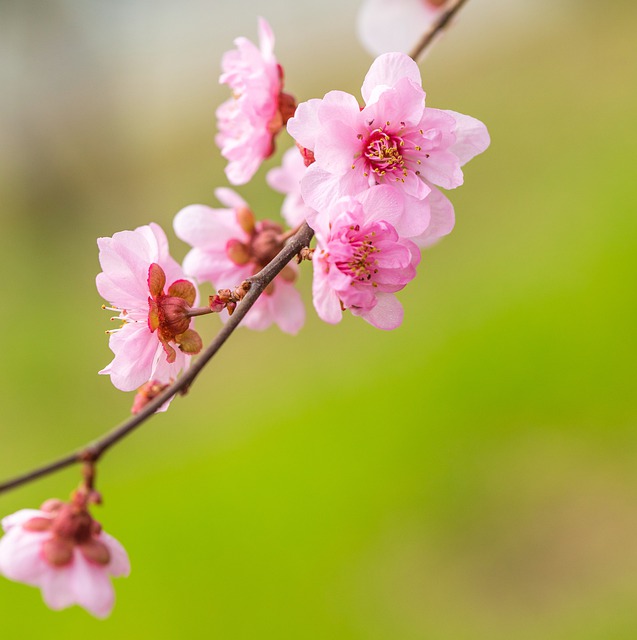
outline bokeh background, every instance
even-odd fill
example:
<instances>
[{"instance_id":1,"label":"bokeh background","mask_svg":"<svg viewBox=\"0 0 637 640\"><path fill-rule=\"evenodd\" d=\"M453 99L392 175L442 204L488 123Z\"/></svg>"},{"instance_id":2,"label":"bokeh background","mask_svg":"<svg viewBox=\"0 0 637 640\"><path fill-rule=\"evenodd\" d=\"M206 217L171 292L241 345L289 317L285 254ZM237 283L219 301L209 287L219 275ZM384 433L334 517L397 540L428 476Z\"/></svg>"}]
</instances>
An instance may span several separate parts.
<instances>
[{"instance_id":1,"label":"bokeh background","mask_svg":"<svg viewBox=\"0 0 637 640\"><path fill-rule=\"evenodd\" d=\"M419 277L400 296L407 310L403 327L385 334L352 317L333 327L319 322L311 309L308 268L302 276L309 317L300 336L239 331L189 393L104 458L98 473L105 504L94 514L130 551L133 575L116 583L118 602L110 619L98 622L77 607L57 613L46 610L36 589L0 580L0 626L5 637L290 639L399 640L633 640L637 635L637 524L636 291L637 5L628 1L474 0L421 64L429 105L466 112L488 123L493 146L467 166L465 186L450 194L458 214L455 232L425 254ZM277 53L286 70L288 89L301 101L338 87L356 94L371 60L353 37L358 2L79 0L0 1L0 272L2 276L0 386L0 475L5 478L78 447L126 417L132 400L96 373L111 357L103 331L109 326L93 284L98 267L95 238L156 220L168 230L176 258L188 251L170 232L173 214L192 201L215 205L213 189L226 184L214 138L214 109L228 94L217 82L221 54L238 34L256 38L256 16L267 16L277 35ZM80 477L74 468L0 497L1 514L68 494ZM240 189L261 217L276 217L282 198L265 189L262 170L252 184ZM214 319L198 323L208 339L219 327Z\"/></svg>"}]
</instances>

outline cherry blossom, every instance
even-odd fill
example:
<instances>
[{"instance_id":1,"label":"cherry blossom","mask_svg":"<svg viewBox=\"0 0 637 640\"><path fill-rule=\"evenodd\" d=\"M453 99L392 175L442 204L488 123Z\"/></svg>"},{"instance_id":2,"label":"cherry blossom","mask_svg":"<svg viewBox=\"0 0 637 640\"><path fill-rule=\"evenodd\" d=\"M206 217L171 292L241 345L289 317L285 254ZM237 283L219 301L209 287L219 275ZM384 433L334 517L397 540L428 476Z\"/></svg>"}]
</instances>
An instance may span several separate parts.
<instances>
[{"instance_id":1,"label":"cherry blossom","mask_svg":"<svg viewBox=\"0 0 637 640\"><path fill-rule=\"evenodd\" d=\"M288 225L293 228L297 227L313 215L313 210L306 205L301 195L300 182L307 170L302 156L297 148L287 149L283 156L281 167L272 168L266 175L267 184L273 189L286 195L283 203L281 212Z\"/></svg>"},{"instance_id":2,"label":"cherry blossom","mask_svg":"<svg viewBox=\"0 0 637 640\"><path fill-rule=\"evenodd\" d=\"M174 219L174 228L177 236L193 247L184 260L184 271L201 281L210 281L216 289L234 288L259 271L275 257L283 247L285 239L282 226L268 220L256 221L247 203L231 189L220 188L215 191L216 198L227 208L214 209L204 205L191 205L181 210ZM294 285L298 270L297 265L289 263L257 300L241 324L255 330L263 330L275 322L284 332L296 334L304 324L305 312L301 298Z\"/></svg>"},{"instance_id":3,"label":"cherry blossom","mask_svg":"<svg viewBox=\"0 0 637 640\"><path fill-rule=\"evenodd\" d=\"M158 224L152 223L134 230L115 233L112 238L98 238L99 260L103 270L96 278L97 289L102 297L109 301L110 306L105 308L119 313L113 319L122 323L121 327L110 331L109 345L115 356L111 363L98 373L109 375L115 387L124 391L133 391L151 380L157 384L166 384L174 380L180 371L188 367L190 356L199 352L202 346L200 337L192 328L188 312L195 303L198 293L192 281L185 279L181 266L169 255L167 238ZM166 282L171 283L166 291Z\"/></svg>"},{"instance_id":4,"label":"cherry blossom","mask_svg":"<svg viewBox=\"0 0 637 640\"><path fill-rule=\"evenodd\" d=\"M306 204L322 215L342 196L352 196L381 184L388 185L401 193L404 200L404 213L394 226L401 237L420 238L423 243L429 243L453 228L453 208L444 195L434 192L435 186L451 189L461 185L463 181L462 165L487 148L490 139L485 126L474 118L451 111L425 107L425 97L417 64L409 57L399 52L380 55L372 64L361 87L365 106L360 107L355 97L340 91L329 92L323 99L315 99L300 104L294 116L288 123L288 130L299 144L313 153L315 162L310 165L301 181L301 194Z\"/></svg>"},{"instance_id":5,"label":"cherry blossom","mask_svg":"<svg viewBox=\"0 0 637 640\"><path fill-rule=\"evenodd\" d=\"M268 23L261 17L258 24L259 36L259 48L242 36L235 40L236 49L225 53L222 60L221 84L228 84L234 96L219 106L216 112L219 130L216 140L222 154L229 162L225 170L228 180L235 185L245 184L251 179L264 159L268 158L274 152L274 137L284 126L296 107L293 97L283 92L283 70L274 55L274 36Z\"/></svg>"},{"instance_id":6,"label":"cherry blossom","mask_svg":"<svg viewBox=\"0 0 637 640\"><path fill-rule=\"evenodd\" d=\"M70 504L52 500L45 502L40 509L24 509L4 518L2 524L5 534L0 541L0 573L12 580L39 587L45 602L51 609L58 610L77 604L99 618L109 616L114 604L114 593L110 578L129 575L130 565L126 551L116 539L102 531L100 526L89 514L84 500L76 495Z\"/></svg>"},{"instance_id":7,"label":"cherry blossom","mask_svg":"<svg viewBox=\"0 0 637 640\"><path fill-rule=\"evenodd\" d=\"M335 323L341 320L343 309L348 309L355 315L359 315L375 327L388 330L399 326L403 318L403 308L394 294L415 277L420 255L418 247L411 241L400 238L392 222L400 218L402 204L390 187L382 186L376 189L366 191L356 198L344 197L331 208L329 221L318 217L315 230L318 244L313 256L314 271L313 290L314 305L320 317L326 322Z\"/></svg>"},{"instance_id":8,"label":"cherry blossom","mask_svg":"<svg viewBox=\"0 0 637 640\"><path fill-rule=\"evenodd\" d=\"M356 26L359 39L367 51L373 55L394 51L408 53L441 14L444 10L449 0L364 0L358 14Z\"/></svg>"}]
</instances>

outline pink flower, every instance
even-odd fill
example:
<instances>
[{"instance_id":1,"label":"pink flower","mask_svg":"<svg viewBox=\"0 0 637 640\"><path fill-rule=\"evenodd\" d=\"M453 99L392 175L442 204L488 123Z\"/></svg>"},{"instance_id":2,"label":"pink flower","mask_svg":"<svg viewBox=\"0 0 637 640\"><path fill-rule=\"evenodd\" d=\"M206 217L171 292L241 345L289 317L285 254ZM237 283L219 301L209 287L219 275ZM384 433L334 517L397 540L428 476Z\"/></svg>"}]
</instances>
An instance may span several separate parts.
<instances>
[{"instance_id":1,"label":"pink flower","mask_svg":"<svg viewBox=\"0 0 637 640\"><path fill-rule=\"evenodd\" d=\"M286 195L281 212L284 218L290 227L295 228L304 223L308 217L313 215L313 210L305 204L301 195L300 182L307 170L302 156L297 148L291 148L284 153L282 160L282 166L270 170L266 176L267 183L273 189Z\"/></svg>"},{"instance_id":2,"label":"pink flower","mask_svg":"<svg viewBox=\"0 0 637 640\"><path fill-rule=\"evenodd\" d=\"M238 185L247 183L255 173L264 159L268 158L274 152L274 138L294 112L296 105L292 97L282 92L283 84L283 71L273 53L274 37L270 26L264 19L259 18L259 49L247 39L240 37L235 40L236 49L225 53L222 60L222 73L220 83L229 85L234 95L217 109L219 133L215 139L223 155L229 162L226 168L226 175L232 184Z\"/></svg>"},{"instance_id":3,"label":"pink flower","mask_svg":"<svg viewBox=\"0 0 637 640\"><path fill-rule=\"evenodd\" d=\"M45 602L51 609L58 610L77 604L99 618L109 616L114 604L114 593L110 577L127 576L130 571L129 559L125 550L117 540L102 531L99 523L92 519L85 507L76 500L71 504L48 500L39 510L24 509L4 518L1 523L6 533L0 540L0 572L9 579L40 588Z\"/></svg>"},{"instance_id":4,"label":"pink flower","mask_svg":"<svg viewBox=\"0 0 637 640\"><path fill-rule=\"evenodd\" d=\"M134 230L115 233L112 238L98 238L99 258L103 270L96 278L97 288L101 296L110 302L109 309L120 313L114 319L122 322L122 326L110 332L109 345L115 356L111 363L98 373L110 375L115 388L131 392L151 380L164 385L174 380L180 371L189 366L189 357L199 352L202 346L200 337L190 326L191 320L187 313L196 300L197 292L193 283L185 279L181 268L169 254L166 236L157 224L152 223ZM173 283L165 290L166 282Z\"/></svg>"},{"instance_id":5,"label":"pink flower","mask_svg":"<svg viewBox=\"0 0 637 640\"><path fill-rule=\"evenodd\" d=\"M285 240L282 228L277 224L267 220L256 222L253 214L246 202L232 190L221 188L215 191L216 198L228 208L213 209L204 205L191 205L180 211L174 219L174 228L177 236L193 247L184 260L184 271L202 281L210 281L216 289L233 289L259 271L273 259L283 247ZM290 262L267 288L247 314L243 322L249 329L262 330L275 323L286 333L297 334L304 322L305 314L302 300L294 285L297 273L297 266Z\"/></svg>"},{"instance_id":6,"label":"pink flower","mask_svg":"<svg viewBox=\"0 0 637 640\"><path fill-rule=\"evenodd\" d=\"M377 55L387 52L396 51L407 53L413 48L444 10L448 0L364 0L357 17L357 33L360 40L367 51L373 55Z\"/></svg>"},{"instance_id":7,"label":"pink flower","mask_svg":"<svg viewBox=\"0 0 637 640\"><path fill-rule=\"evenodd\" d=\"M352 196L381 184L388 185L402 194L404 201L404 213L394 226L401 237L421 238L426 244L453 227L453 207L442 194L434 193L434 184L451 190L464 182L461 166L488 146L489 137L485 126L476 119L451 111L426 108L419 68L412 59L402 53L390 53L379 56L370 67L362 87L362 95L366 104L361 108L354 97L344 92L332 91L321 100L316 99L300 104L294 116L288 123L288 129L299 145L313 152L315 160L309 167L301 182L301 194L306 204L323 216L339 197Z\"/></svg>"},{"instance_id":8,"label":"pink flower","mask_svg":"<svg viewBox=\"0 0 637 640\"><path fill-rule=\"evenodd\" d=\"M320 317L327 322L336 323L342 318L342 309L350 309L354 315L359 315L375 327L388 330L400 326L403 316L402 306L393 294L401 289L415 277L421 253L413 242L400 238L392 223L401 217L401 202L390 187L381 186L367 191L356 198L344 197L333 206L329 222L319 217L316 229L317 248L313 255L314 270L313 291L314 305Z\"/></svg>"}]
</instances>

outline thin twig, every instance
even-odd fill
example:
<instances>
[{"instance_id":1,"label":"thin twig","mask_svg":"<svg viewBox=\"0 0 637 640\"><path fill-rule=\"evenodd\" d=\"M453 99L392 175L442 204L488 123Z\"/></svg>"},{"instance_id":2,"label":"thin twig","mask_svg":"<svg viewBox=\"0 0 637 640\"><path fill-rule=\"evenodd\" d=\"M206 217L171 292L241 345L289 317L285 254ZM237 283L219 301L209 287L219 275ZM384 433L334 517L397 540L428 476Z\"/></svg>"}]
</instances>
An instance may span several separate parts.
<instances>
[{"instance_id":1,"label":"thin twig","mask_svg":"<svg viewBox=\"0 0 637 640\"><path fill-rule=\"evenodd\" d=\"M248 279L251 283L250 289L229 319L210 344L199 356L192 366L171 385L153 399L138 413L128 419L94 442L71 454L0 484L0 493L27 483L31 481L80 462L90 461L95 462L104 455L106 451L145 422L166 402L176 394L189 388L200 372L227 340L268 285L301 249L308 246L314 234L311 228L305 223L290 240L276 257L257 274Z\"/></svg>"},{"instance_id":2,"label":"thin twig","mask_svg":"<svg viewBox=\"0 0 637 640\"><path fill-rule=\"evenodd\" d=\"M453 17L468 0L456 0L447 10L443 12L431 26L429 30L425 33L419 42L410 53L410 57L417 61L418 59L432 43L437 34L441 32L448 24Z\"/></svg>"}]
</instances>

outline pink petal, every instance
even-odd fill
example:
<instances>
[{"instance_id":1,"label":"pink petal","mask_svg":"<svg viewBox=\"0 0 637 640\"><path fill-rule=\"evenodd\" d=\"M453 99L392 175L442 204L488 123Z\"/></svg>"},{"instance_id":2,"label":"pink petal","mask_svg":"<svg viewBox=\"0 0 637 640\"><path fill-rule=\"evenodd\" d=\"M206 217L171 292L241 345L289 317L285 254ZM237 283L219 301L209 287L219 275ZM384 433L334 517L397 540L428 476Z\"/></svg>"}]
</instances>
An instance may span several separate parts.
<instances>
[{"instance_id":1,"label":"pink petal","mask_svg":"<svg viewBox=\"0 0 637 640\"><path fill-rule=\"evenodd\" d=\"M372 94L377 87L381 86L394 87L402 78L408 78L418 85L422 87L421 75L417 64L408 56L403 53L386 53L376 58L365 77L361 90L361 94L366 103L369 104Z\"/></svg>"},{"instance_id":2,"label":"pink petal","mask_svg":"<svg viewBox=\"0 0 637 640\"><path fill-rule=\"evenodd\" d=\"M339 299L337 295L330 285L327 277L326 268L326 263L317 256L317 252L313 261L313 303L319 317L324 321L333 324L340 322L342 318L342 312Z\"/></svg>"},{"instance_id":3,"label":"pink petal","mask_svg":"<svg viewBox=\"0 0 637 640\"><path fill-rule=\"evenodd\" d=\"M480 121L470 116L453 111L447 110L443 111L455 118L456 124L454 131L456 137L456 141L449 149L459 158L461 167L474 157L487 149L490 143L490 137L486 126Z\"/></svg>"},{"instance_id":4,"label":"pink petal","mask_svg":"<svg viewBox=\"0 0 637 640\"><path fill-rule=\"evenodd\" d=\"M419 246L424 247L430 246L452 231L455 223L455 217L453 205L445 195L437 188L433 188L428 198L429 199L431 220L425 232L411 239Z\"/></svg>"},{"instance_id":5,"label":"pink petal","mask_svg":"<svg viewBox=\"0 0 637 640\"><path fill-rule=\"evenodd\" d=\"M258 32L261 54L265 60L271 60L273 57L273 53L275 41L273 32L268 22L264 18L260 17L258 19Z\"/></svg>"},{"instance_id":6,"label":"pink petal","mask_svg":"<svg viewBox=\"0 0 637 640\"><path fill-rule=\"evenodd\" d=\"M446 189L453 189L463 184L463 175L458 158L451 150L437 149L430 151L428 160L421 165L421 173L424 178L435 185L440 186Z\"/></svg>"},{"instance_id":7,"label":"pink petal","mask_svg":"<svg viewBox=\"0 0 637 640\"><path fill-rule=\"evenodd\" d=\"M235 209L215 209L202 205L189 205L176 214L173 224L176 235L182 240L194 247L202 249L224 250L229 239L235 238L244 239L246 235L237 222Z\"/></svg>"},{"instance_id":8,"label":"pink petal","mask_svg":"<svg viewBox=\"0 0 637 640\"><path fill-rule=\"evenodd\" d=\"M374 188L369 189L360 194L357 198L361 203L365 211L366 222L371 222L383 220L395 227L397 223L401 220L404 210L404 197L400 191L388 185L380 185Z\"/></svg>"},{"instance_id":9,"label":"pink petal","mask_svg":"<svg viewBox=\"0 0 637 640\"><path fill-rule=\"evenodd\" d=\"M402 305L394 295L390 293L377 293L377 304L370 310L360 310L353 308L351 310L353 315L359 315L368 322L379 329L388 330L392 330L398 327L403 322L404 311Z\"/></svg>"},{"instance_id":10,"label":"pink petal","mask_svg":"<svg viewBox=\"0 0 637 640\"><path fill-rule=\"evenodd\" d=\"M40 510L32 509L22 509L3 518L1 522L2 528L8 532L13 527L21 525L35 517L47 517L48 514Z\"/></svg>"},{"instance_id":11,"label":"pink petal","mask_svg":"<svg viewBox=\"0 0 637 640\"><path fill-rule=\"evenodd\" d=\"M44 560L41 555L42 543L51 536L50 532L34 532L26 531L19 526L10 529L0 541L0 573L10 579L32 585L38 586L42 578L47 572L53 570Z\"/></svg>"},{"instance_id":12,"label":"pink petal","mask_svg":"<svg viewBox=\"0 0 637 640\"><path fill-rule=\"evenodd\" d=\"M409 238L421 235L426 230L430 223L430 203L428 197L421 199L416 198L405 195L403 200L404 206L404 213L394 226L401 237ZM427 187L428 191L429 194L429 187Z\"/></svg>"},{"instance_id":13,"label":"pink petal","mask_svg":"<svg viewBox=\"0 0 637 640\"><path fill-rule=\"evenodd\" d=\"M299 332L305 321L305 308L301 296L293 284L289 284L277 279L275 282L275 290L269 302L274 321L280 328L284 332L295 335Z\"/></svg>"},{"instance_id":14,"label":"pink petal","mask_svg":"<svg viewBox=\"0 0 637 640\"><path fill-rule=\"evenodd\" d=\"M112 383L115 387L123 391L134 391L150 379L152 364L157 351L161 346L156 336L142 323L127 324L119 331L111 335L108 345L115 354L114 360L99 374L110 374Z\"/></svg>"},{"instance_id":15,"label":"pink petal","mask_svg":"<svg viewBox=\"0 0 637 640\"><path fill-rule=\"evenodd\" d=\"M367 121L374 120L374 127L390 121L390 125L386 125L386 130L397 132L406 128L417 127L421 121L425 110L425 93L420 85L415 84L407 78L402 78L391 88L380 86L372 97L373 101L368 104L360 114Z\"/></svg>"},{"instance_id":16,"label":"pink petal","mask_svg":"<svg viewBox=\"0 0 637 640\"><path fill-rule=\"evenodd\" d=\"M76 549L73 563L69 569L69 587L75 602L98 618L106 618L110 613L114 604L114 591L106 567L93 564L86 560L80 551Z\"/></svg>"},{"instance_id":17,"label":"pink petal","mask_svg":"<svg viewBox=\"0 0 637 640\"><path fill-rule=\"evenodd\" d=\"M308 149L313 150L320 127L318 116L318 109L322 102L320 99L312 99L298 105L294 115L287 123L287 131L300 145Z\"/></svg>"},{"instance_id":18,"label":"pink petal","mask_svg":"<svg viewBox=\"0 0 637 640\"><path fill-rule=\"evenodd\" d=\"M368 182L361 169L351 170L341 176L330 174L315 163L310 166L301 182L301 194L307 205L317 212L313 218L308 217L309 224L314 230L313 221L317 216L321 216L341 197L360 193L368 188Z\"/></svg>"},{"instance_id":19,"label":"pink petal","mask_svg":"<svg viewBox=\"0 0 637 640\"><path fill-rule=\"evenodd\" d=\"M314 151L317 165L330 173L341 175L351 171L356 158L361 152L362 147L358 132L340 120L333 120L323 126L322 135L317 141Z\"/></svg>"},{"instance_id":20,"label":"pink petal","mask_svg":"<svg viewBox=\"0 0 637 640\"><path fill-rule=\"evenodd\" d=\"M108 565L108 570L111 575L117 577L127 577L130 573L130 563L128 555L126 551L119 541L110 535L102 531L99 536L99 540L107 546L111 555L111 559Z\"/></svg>"},{"instance_id":21,"label":"pink petal","mask_svg":"<svg viewBox=\"0 0 637 640\"><path fill-rule=\"evenodd\" d=\"M60 610L68 607L76 603L76 597L72 587L72 580L71 571L73 566L76 562L79 551L77 551L74 558L72 565L57 569L52 567L47 572L43 574L40 586L43 598L47 606L54 610Z\"/></svg>"},{"instance_id":22,"label":"pink petal","mask_svg":"<svg viewBox=\"0 0 637 640\"><path fill-rule=\"evenodd\" d=\"M318 119L321 126L333 120L337 120L358 132L362 125L362 120L360 116L360 106L356 98L352 95L346 92L334 90L329 92L325 95L318 108Z\"/></svg>"},{"instance_id":23,"label":"pink petal","mask_svg":"<svg viewBox=\"0 0 637 640\"><path fill-rule=\"evenodd\" d=\"M249 206L243 198L232 189L220 187L214 191L215 196L224 206L232 209L249 208Z\"/></svg>"}]
</instances>

